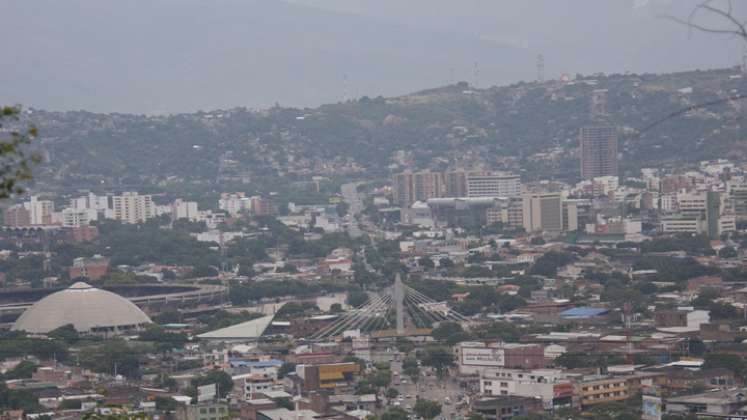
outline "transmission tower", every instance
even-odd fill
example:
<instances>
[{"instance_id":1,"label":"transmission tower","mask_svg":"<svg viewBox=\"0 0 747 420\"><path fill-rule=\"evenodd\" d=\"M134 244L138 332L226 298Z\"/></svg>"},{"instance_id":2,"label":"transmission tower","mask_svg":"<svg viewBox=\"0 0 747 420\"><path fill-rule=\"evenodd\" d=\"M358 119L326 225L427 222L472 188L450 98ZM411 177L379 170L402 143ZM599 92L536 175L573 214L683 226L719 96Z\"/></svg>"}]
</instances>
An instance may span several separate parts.
<instances>
[{"instance_id":1,"label":"transmission tower","mask_svg":"<svg viewBox=\"0 0 747 420\"><path fill-rule=\"evenodd\" d=\"M474 87L477 88L479 87L479 66L478 62L474 62L473 71Z\"/></svg>"},{"instance_id":2,"label":"transmission tower","mask_svg":"<svg viewBox=\"0 0 747 420\"><path fill-rule=\"evenodd\" d=\"M537 81L541 83L545 81L544 76L545 69L544 58L542 54L538 54L537 59Z\"/></svg>"}]
</instances>

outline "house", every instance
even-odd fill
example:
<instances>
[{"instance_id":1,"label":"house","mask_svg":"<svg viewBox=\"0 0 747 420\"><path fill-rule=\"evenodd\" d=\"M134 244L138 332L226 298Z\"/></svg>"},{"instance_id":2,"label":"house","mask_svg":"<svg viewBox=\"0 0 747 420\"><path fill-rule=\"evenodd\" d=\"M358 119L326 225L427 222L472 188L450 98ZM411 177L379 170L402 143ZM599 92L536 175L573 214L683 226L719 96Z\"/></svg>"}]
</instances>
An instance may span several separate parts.
<instances>
[{"instance_id":1,"label":"house","mask_svg":"<svg viewBox=\"0 0 747 420\"><path fill-rule=\"evenodd\" d=\"M665 399L665 412L668 414L701 414L705 415L726 416L737 413L747 405L747 389L741 388L734 389L720 390L698 394L669 398Z\"/></svg>"}]
</instances>

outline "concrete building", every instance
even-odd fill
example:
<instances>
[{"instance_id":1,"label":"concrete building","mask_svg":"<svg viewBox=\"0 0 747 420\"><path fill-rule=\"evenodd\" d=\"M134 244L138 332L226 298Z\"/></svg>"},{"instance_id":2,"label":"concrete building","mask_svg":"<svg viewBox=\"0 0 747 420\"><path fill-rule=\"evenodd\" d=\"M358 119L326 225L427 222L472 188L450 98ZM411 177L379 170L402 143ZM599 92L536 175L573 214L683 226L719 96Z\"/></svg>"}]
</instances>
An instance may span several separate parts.
<instances>
[{"instance_id":1,"label":"concrete building","mask_svg":"<svg viewBox=\"0 0 747 420\"><path fill-rule=\"evenodd\" d=\"M685 233L706 234L714 240L724 233L736 231L736 219L731 200L724 194L712 191L699 193L683 193L677 194L677 213L660 218L660 232L665 233Z\"/></svg>"},{"instance_id":2,"label":"concrete building","mask_svg":"<svg viewBox=\"0 0 747 420\"><path fill-rule=\"evenodd\" d=\"M11 227L26 227L31 225L31 218L29 210L25 208L22 204L18 204L10 207L4 211L4 225Z\"/></svg>"},{"instance_id":3,"label":"concrete building","mask_svg":"<svg viewBox=\"0 0 747 420\"><path fill-rule=\"evenodd\" d=\"M197 202L187 201L180 199L176 199L171 205L171 219L175 221L175 220L186 219L190 221L198 221L200 218L200 214L198 210L198 206Z\"/></svg>"},{"instance_id":4,"label":"concrete building","mask_svg":"<svg viewBox=\"0 0 747 420\"><path fill-rule=\"evenodd\" d=\"M303 388L305 392L323 390L342 391L351 389L354 383L354 376L360 372L360 367L358 363L351 362L347 363L338 363L307 365L297 365L296 372L299 377L303 379Z\"/></svg>"},{"instance_id":5,"label":"concrete building","mask_svg":"<svg viewBox=\"0 0 747 420\"><path fill-rule=\"evenodd\" d=\"M443 197L445 193L443 178L443 173L437 172L423 171L425 172L407 172L396 174L392 177L392 185L394 201L402 207L407 207L417 201L425 201L431 198Z\"/></svg>"},{"instance_id":6,"label":"concrete building","mask_svg":"<svg viewBox=\"0 0 747 420\"><path fill-rule=\"evenodd\" d=\"M82 257L74 258L73 265L69 270L69 276L71 279L80 278L86 278L90 280L97 280L103 277L107 273L109 265L109 258L99 255L95 255L90 258Z\"/></svg>"},{"instance_id":7,"label":"concrete building","mask_svg":"<svg viewBox=\"0 0 747 420\"><path fill-rule=\"evenodd\" d=\"M218 202L219 209L226 211L229 215L234 217L238 215L243 211L250 211L252 207L250 198L246 197L244 193L240 192L236 193L222 193Z\"/></svg>"},{"instance_id":8,"label":"concrete building","mask_svg":"<svg viewBox=\"0 0 747 420\"><path fill-rule=\"evenodd\" d=\"M730 414L735 414L740 411L744 410L747 405L747 389L741 388L734 388L725 390L718 390L699 394L668 398L665 401L665 412L668 414L678 414L687 415L691 414L707 416L710 415L717 417L729 417Z\"/></svg>"},{"instance_id":9,"label":"concrete building","mask_svg":"<svg viewBox=\"0 0 747 420\"><path fill-rule=\"evenodd\" d=\"M120 195L112 197L112 206L113 218L122 222L132 224L142 223L155 216L155 207L150 195L140 195L136 192L125 192Z\"/></svg>"},{"instance_id":10,"label":"concrete building","mask_svg":"<svg viewBox=\"0 0 747 420\"><path fill-rule=\"evenodd\" d=\"M590 126L581 128L580 133L580 165L581 177L585 179L592 179L598 177L618 175L618 163L617 159L618 149L618 145L617 132L615 127L605 126Z\"/></svg>"},{"instance_id":11,"label":"concrete building","mask_svg":"<svg viewBox=\"0 0 747 420\"><path fill-rule=\"evenodd\" d=\"M91 216L91 210L85 209L77 209L68 207L64 209L61 213L62 219L62 223L63 227L76 228L83 226L88 226L91 220L89 217ZM96 213L93 211L94 218Z\"/></svg>"},{"instance_id":12,"label":"concrete building","mask_svg":"<svg viewBox=\"0 0 747 420\"><path fill-rule=\"evenodd\" d=\"M48 225L52 224L52 215L54 212L54 203L49 200L39 200L36 196L32 196L29 201L24 203L23 205L29 213L30 225Z\"/></svg>"},{"instance_id":13,"label":"concrete building","mask_svg":"<svg viewBox=\"0 0 747 420\"><path fill-rule=\"evenodd\" d=\"M521 197L521 183L518 175L499 172L485 171L474 171L467 173L465 178L466 186L466 193L467 197Z\"/></svg>"},{"instance_id":14,"label":"concrete building","mask_svg":"<svg viewBox=\"0 0 747 420\"><path fill-rule=\"evenodd\" d=\"M730 186L729 191L729 196L733 203L734 210L737 221L743 221L747 220L747 184L738 184Z\"/></svg>"},{"instance_id":15,"label":"concrete building","mask_svg":"<svg viewBox=\"0 0 747 420\"><path fill-rule=\"evenodd\" d=\"M521 397L515 396L497 396L495 397L490 397L474 400L471 405L471 411L480 415L487 420L509 420L515 417L524 416L534 413L544 412L544 409L541 400L536 398Z\"/></svg>"},{"instance_id":16,"label":"concrete building","mask_svg":"<svg viewBox=\"0 0 747 420\"><path fill-rule=\"evenodd\" d=\"M621 401L626 399L630 396L627 381L623 378L600 376L590 376L576 382L575 387L575 394L579 401L579 403L583 408L598 404L606 403L614 401Z\"/></svg>"},{"instance_id":17,"label":"concrete building","mask_svg":"<svg viewBox=\"0 0 747 420\"><path fill-rule=\"evenodd\" d=\"M18 318L12 326L12 330L44 334L71 323L77 332L108 336L127 333L139 330L152 321L134 304L128 300L114 293L92 287L84 282L78 282L66 289L49 295L38 301Z\"/></svg>"},{"instance_id":18,"label":"concrete building","mask_svg":"<svg viewBox=\"0 0 747 420\"><path fill-rule=\"evenodd\" d=\"M535 398L541 398L544 409L554 409L571 406L574 390L574 386L561 369L548 369L524 370L501 368L493 368L482 371L480 379L480 391L482 395L493 396L517 396Z\"/></svg>"},{"instance_id":19,"label":"concrete building","mask_svg":"<svg viewBox=\"0 0 747 420\"><path fill-rule=\"evenodd\" d=\"M563 219L563 208L561 194L557 192L530 192L523 195L523 226L527 232L539 232L543 231L554 232L561 232L564 226Z\"/></svg>"},{"instance_id":20,"label":"concrete building","mask_svg":"<svg viewBox=\"0 0 747 420\"><path fill-rule=\"evenodd\" d=\"M230 418L228 403L221 401L205 401L194 404L178 404L176 412L176 420L218 420Z\"/></svg>"}]
</instances>

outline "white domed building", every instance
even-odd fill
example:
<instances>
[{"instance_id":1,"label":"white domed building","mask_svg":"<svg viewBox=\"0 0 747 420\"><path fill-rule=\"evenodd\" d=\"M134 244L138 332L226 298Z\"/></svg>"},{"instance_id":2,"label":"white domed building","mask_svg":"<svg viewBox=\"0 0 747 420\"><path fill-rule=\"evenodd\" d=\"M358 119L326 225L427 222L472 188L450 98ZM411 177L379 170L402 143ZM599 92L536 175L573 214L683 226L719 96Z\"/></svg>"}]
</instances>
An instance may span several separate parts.
<instances>
[{"instance_id":1,"label":"white domed building","mask_svg":"<svg viewBox=\"0 0 747 420\"><path fill-rule=\"evenodd\" d=\"M93 287L83 282L77 282L68 288L45 297L37 302L23 313L12 326L12 330L43 334L47 333L65 325L72 324L79 333L109 336L122 334L140 330L152 322L144 312L128 299L111 292Z\"/></svg>"}]
</instances>

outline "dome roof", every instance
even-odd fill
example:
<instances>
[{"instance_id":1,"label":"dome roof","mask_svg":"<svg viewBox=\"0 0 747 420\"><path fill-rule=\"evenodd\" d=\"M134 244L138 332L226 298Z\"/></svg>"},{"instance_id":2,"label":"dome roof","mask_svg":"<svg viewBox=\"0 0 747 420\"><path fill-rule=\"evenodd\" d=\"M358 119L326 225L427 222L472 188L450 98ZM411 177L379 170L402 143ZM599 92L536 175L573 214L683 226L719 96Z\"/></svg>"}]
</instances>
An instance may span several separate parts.
<instances>
[{"instance_id":1,"label":"dome roof","mask_svg":"<svg viewBox=\"0 0 747 420\"><path fill-rule=\"evenodd\" d=\"M45 297L37 302L23 313L12 326L12 330L26 331L32 333L46 333L65 325L72 324L78 332L89 332L104 329L114 330L135 328L151 322L148 316L132 302L114 293L93 287L83 282L77 282L68 288Z\"/></svg>"}]
</instances>

